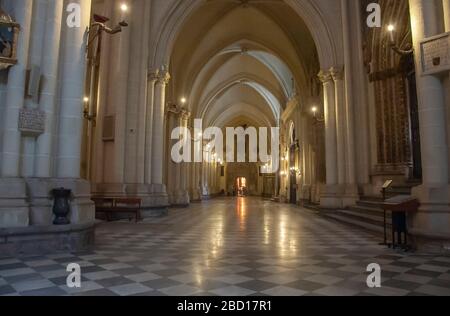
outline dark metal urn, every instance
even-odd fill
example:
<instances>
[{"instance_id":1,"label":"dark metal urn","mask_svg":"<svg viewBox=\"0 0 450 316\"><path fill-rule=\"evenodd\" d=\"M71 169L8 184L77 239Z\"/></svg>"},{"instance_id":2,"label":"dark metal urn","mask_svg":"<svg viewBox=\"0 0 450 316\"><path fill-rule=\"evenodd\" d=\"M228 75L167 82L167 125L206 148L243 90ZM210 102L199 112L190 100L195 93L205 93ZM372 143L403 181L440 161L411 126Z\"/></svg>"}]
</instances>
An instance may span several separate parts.
<instances>
[{"instance_id":1,"label":"dark metal urn","mask_svg":"<svg viewBox=\"0 0 450 316\"><path fill-rule=\"evenodd\" d=\"M54 225L67 225L71 223L67 216L69 215L70 211L70 207L69 200L71 196L71 190L61 188L57 189L51 190L52 197L53 195L54 201L53 212L55 216Z\"/></svg>"}]
</instances>

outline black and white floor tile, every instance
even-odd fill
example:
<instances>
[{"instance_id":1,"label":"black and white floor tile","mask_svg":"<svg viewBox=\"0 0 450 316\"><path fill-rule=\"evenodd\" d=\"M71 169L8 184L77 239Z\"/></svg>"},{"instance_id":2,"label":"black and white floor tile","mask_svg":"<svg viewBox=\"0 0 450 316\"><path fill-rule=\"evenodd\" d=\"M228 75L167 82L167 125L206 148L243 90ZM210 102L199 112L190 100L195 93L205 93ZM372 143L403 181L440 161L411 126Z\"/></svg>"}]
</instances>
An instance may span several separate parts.
<instances>
[{"instance_id":1,"label":"black and white floor tile","mask_svg":"<svg viewBox=\"0 0 450 316\"><path fill-rule=\"evenodd\" d=\"M327 296L387 295L392 296L421 295L450 295L450 258L432 256L416 253L398 253L378 245L379 237L356 228L338 223L297 207L248 198L250 199L219 199L193 205L185 209L171 209L167 217L147 220L139 224L124 222L103 223L97 228L95 249L81 253L59 253L47 255L12 258L0 258L0 296L60 296L67 295L100 296L116 295L123 296L189 296L193 295L234 296L251 296L255 295L284 296L322 295ZM366 270L369 263L378 263L382 269L382 288L369 289L366 283L368 274ZM68 263L80 264L82 276L81 288L75 289L68 288L66 284Z\"/></svg>"}]
</instances>

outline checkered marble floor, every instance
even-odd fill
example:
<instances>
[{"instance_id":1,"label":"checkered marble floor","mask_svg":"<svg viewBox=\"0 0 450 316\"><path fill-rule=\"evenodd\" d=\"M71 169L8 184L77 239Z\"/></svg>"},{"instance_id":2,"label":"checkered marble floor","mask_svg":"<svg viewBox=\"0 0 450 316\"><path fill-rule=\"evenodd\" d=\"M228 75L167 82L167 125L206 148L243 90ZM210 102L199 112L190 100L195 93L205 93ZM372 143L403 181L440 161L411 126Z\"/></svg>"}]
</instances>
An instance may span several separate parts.
<instances>
[{"instance_id":1,"label":"checkered marble floor","mask_svg":"<svg viewBox=\"0 0 450 316\"><path fill-rule=\"evenodd\" d=\"M335 222L295 206L274 203L253 198L212 200L183 209L171 209L167 217L147 220L138 224L125 222L103 223L97 228L97 243L92 251L81 253L63 253L15 258L0 258L0 295L38 295L55 296L66 295L101 296L113 295L178 296L202 295L227 296L300 296L307 295L344 296L367 295L450 295L450 258L413 254L398 253L378 245L379 238L361 230ZM71 289L66 286L66 267L70 262L81 265L82 287L78 289ZM369 263L379 263L382 269L382 288L369 289L366 284L367 274L366 269Z\"/></svg>"}]
</instances>

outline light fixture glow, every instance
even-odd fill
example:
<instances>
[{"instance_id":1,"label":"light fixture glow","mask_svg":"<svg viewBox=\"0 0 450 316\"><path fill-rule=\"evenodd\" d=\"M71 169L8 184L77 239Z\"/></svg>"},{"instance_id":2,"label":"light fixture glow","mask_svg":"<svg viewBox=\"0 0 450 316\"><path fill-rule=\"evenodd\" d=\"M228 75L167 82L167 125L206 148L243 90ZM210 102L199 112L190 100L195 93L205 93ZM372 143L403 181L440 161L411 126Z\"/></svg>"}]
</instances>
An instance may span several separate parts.
<instances>
[{"instance_id":1,"label":"light fixture glow","mask_svg":"<svg viewBox=\"0 0 450 316\"><path fill-rule=\"evenodd\" d=\"M388 25L388 31L391 32L395 31L395 26L393 24L389 24L391 25Z\"/></svg>"},{"instance_id":2,"label":"light fixture glow","mask_svg":"<svg viewBox=\"0 0 450 316\"><path fill-rule=\"evenodd\" d=\"M123 12L127 12L128 10L128 5L125 3L123 3L120 8L121 8L122 13Z\"/></svg>"},{"instance_id":3,"label":"light fixture glow","mask_svg":"<svg viewBox=\"0 0 450 316\"><path fill-rule=\"evenodd\" d=\"M84 99L83 99L85 103L89 102L89 98L88 97L84 97Z\"/></svg>"},{"instance_id":4,"label":"light fixture glow","mask_svg":"<svg viewBox=\"0 0 450 316\"><path fill-rule=\"evenodd\" d=\"M315 105L314 107L311 108L313 109L311 109L313 113L317 113L318 109Z\"/></svg>"},{"instance_id":5,"label":"light fixture glow","mask_svg":"<svg viewBox=\"0 0 450 316\"><path fill-rule=\"evenodd\" d=\"M181 103L184 104L188 101L187 100L184 96L182 99L181 97Z\"/></svg>"}]
</instances>

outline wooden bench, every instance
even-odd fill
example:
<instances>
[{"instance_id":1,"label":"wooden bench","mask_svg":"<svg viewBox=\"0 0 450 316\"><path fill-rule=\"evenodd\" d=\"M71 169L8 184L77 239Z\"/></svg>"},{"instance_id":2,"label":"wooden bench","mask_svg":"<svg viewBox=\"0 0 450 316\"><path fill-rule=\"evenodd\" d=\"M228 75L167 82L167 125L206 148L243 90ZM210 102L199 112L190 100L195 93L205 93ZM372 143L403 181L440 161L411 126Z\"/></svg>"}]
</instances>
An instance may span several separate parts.
<instances>
[{"instance_id":1,"label":"wooden bench","mask_svg":"<svg viewBox=\"0 0 450 316\"><path fill-rule=\"evenodd\" d=\"M96 213L105 213L107 221L111 221L111 214L116 213L131 213L135 215L136 223L141 220L141 199L137 198L93 198L92 200L94 201L96 209ZM130 221L133 219L130 217Z\"/></svg>"}]
</instances>

